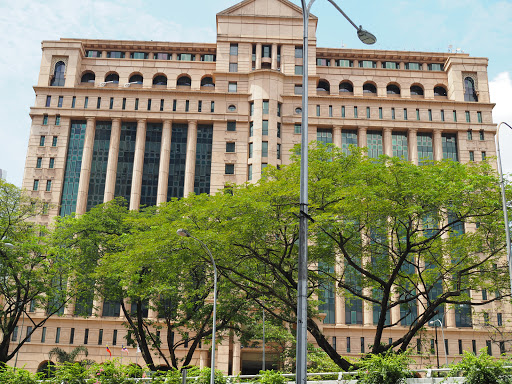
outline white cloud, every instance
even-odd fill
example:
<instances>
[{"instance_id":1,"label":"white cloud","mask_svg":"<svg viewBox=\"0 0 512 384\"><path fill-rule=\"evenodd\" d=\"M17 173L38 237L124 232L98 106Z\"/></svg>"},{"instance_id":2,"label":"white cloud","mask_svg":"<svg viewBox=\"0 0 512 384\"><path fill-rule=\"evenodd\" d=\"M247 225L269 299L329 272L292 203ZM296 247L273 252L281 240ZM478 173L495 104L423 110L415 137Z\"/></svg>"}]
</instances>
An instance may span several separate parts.
<instances>
[{"instance_id":1,"label":"white cloud","mask_svg":"<svg viewBox=\"0 0 512 384\"><path fill-rule=\"evenodd\" d=\"M512 81L510 72L502 72L489 82L491 102L497 103L493 110L493 119L494 123L498 124L501 122L505 122L512 126ZM512 130L503 125L500 129L500 145L503 168L504 173L512 173Z\"/></svg>"}]
</instances>

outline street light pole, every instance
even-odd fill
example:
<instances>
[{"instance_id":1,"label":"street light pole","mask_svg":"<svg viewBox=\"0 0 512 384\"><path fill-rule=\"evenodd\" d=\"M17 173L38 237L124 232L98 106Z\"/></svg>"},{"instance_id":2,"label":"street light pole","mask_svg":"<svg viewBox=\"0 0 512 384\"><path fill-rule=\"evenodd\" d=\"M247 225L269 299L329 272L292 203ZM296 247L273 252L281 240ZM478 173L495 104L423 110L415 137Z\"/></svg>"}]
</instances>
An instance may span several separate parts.
<instances>
[{"instance_id":1,"label":"street light pole","mask_svg":"<svg viewBox=\"0 0 512 384\"><path fill-rule=\"evenodd\" d=\"M447 367L448 364L448 354L445 336L444 335L444 330L442 321L439 319L435 319L437 320L430 321L430 325L439 323L441 328L443 341L445 357L445 361ZM437 343L437 325L436 327L436 345ZM439 360L438 362L438 369L439 367ZM443 315L443 319L444 321L444 317Z\"/></svg>"},{"instance_id":2,"label":"street light pole","mask_svg":"<svg viewBox=\"0 0 512 384\"><path fill-rule=\"evenodd\" d=\"M297 323L296 346L296 384L306 384L307 380L307 277L308 271L307 267L308 253L308 57L309 23L310 10L315 0L310 0L307 5L305 0L301 0L303 19L303 73L302 96L301 153L300 180L300 195L299 236L298 275L297 294ZM359 39L366 44L372 44L376 42L375 36L361 28L361 26L357 27L333 0L327 0L356 28Z\"/></svg>"},{"instance_id":3,"label":"street light pole","mask_svg":"<svg viewBox=\"0 0 512 384\"><path fill-rule=\"evenodd\" d=\"M500 183L502 199L502 204L505 224L507 260L509 268L509 276L512 292L512 274L511 249L511 244L509 222L508 217L507 206L507 202L505 192L504 180L502 166L500 151L499 138L499 131L502 124L503 124L512 129L512 127L507 122L502 122L498 125L495 137L495 143L497 152L498 166L498 170L500 177Z\"/></svg>"},{"instance_id":4,"label":"street light pole","mask_svg":"<svg viewBox=\"0 0 512 384\"><path fill-rule=\"evenodd\" d=\"M212 254L206 244L199 239L191 235L187 230L183 229L178 229L177 234L184 237L189 237L199 242L206 251L210 257L213 266L214 274L214 288L213 307L213 311L212 318L213 316L212 335L212 342L211 363L211 367L210 384L214 384L215 378L215 363L216 323L216 315L217 293L217 270L215 262Z\"/></svg>"}]
</instances>

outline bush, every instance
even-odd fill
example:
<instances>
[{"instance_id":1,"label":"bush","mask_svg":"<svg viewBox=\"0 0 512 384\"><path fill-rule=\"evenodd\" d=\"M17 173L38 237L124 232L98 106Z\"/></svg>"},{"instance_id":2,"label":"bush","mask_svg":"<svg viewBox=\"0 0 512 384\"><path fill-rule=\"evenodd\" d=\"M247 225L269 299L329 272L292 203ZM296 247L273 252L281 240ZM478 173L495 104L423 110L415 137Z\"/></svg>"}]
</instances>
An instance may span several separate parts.
<instances>
[{"instance_id":1,"label":"bush","mask_svg":"<svg viewBox=\"0 0 512 384\"><path fill-rule=\"evenodd\" d=\"M56 369L52 373L52 377L47 379L44 383L53 383L58 384L62 383L73 384L87 384L90 373L88 369L87 365L81 363L75 362L74 363L68 362L56 365Z\"/></svg>"},{"instance_id":2,"label":"bush","mask_svg":"<svg viewBox=\"0 0 512 384\"><path fill-rule=\"evenodd\" d=\"M37 384L36 376L27 371L23 369L9 367L4 365L3 367L0 367L0 383L5 384Z\"/></svg>"},{"instance_id":3,"label":"bush","mask_svg":"<svg viewBox=\"0 0 512 384\"><path fill-rule=\"evenodd\" d=\"M259 375L261 375L253 380L254 383L267 384L285 384L288 380L282 375L283 373L279 371L269 370L264 370L266 371L261 371L260 370Z\"/></svg>"},{"instance_id":4,"label":"bush","mask_svg":"<svg viewBox=\"0 0 512 384\"><path fill-rule=\"evenodd\" d=\"M405 383L406 378L412 377L412 373L408 367L411 360L407 354L397 354L392 351L388 351L386 354L380 355L370 355L360 361L359 368L359 384L398 384Z\"/></svg>"},{"instance_id":5,"label":"bush","mask_svg":"<svg viewBox=\"0 0 512 384\"><path fill-rule=\"evenodd\" d=\"M204 368L199 371L199 373L198 377L194 383L195 384L210 384L211 370L210 368ZM215 370L214 379L214 383L217 384L226 384L227 380L223 373L219 370ZM188 376L194 376L189 372Z\"/></svg>"},{"instance_id":6,"label":"bush","mask_svg":"<svg viewBox=\"0 0 512 384\"><path fill-rule=\"evenodd\" d=\"M465 350L463 358L459 363L453 366L450 372L452 376L458 376L462 375L465 379L465 384L512 384L512 370L505 368L507 361L496 359L487 354L487 348L483 348L477 356Z\"/></svg>"}]
</instances>

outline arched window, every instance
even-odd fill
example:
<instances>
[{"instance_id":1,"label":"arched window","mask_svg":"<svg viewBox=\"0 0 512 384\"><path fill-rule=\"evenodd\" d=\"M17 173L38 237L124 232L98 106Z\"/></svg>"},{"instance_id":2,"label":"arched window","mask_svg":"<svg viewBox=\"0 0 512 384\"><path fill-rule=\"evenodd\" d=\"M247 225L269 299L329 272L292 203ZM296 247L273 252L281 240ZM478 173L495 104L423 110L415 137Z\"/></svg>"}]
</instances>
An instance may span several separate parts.
<instances>
[{"instance_id":1,"label":"arched window","mask_svg":"<svg viewBox=\"0 0 512 384\"><path fill-rule=\"evenodd\" d=\"M375 85L370 83L367 83L363 85L363 93L368 94L374 94L374 96L377 92L376 86Z\"/></svg>"},{"instance_id":2,"label":"arched window","mask_svg":"<svg viewBox=\"0 0 512 384\"><path fill-rule=\"evenodd\" d=\"M392 96L393 95L400 95L401 92L399 87L397 85L393 84L389 84L386 89L387 90L387 94Z\"/></svg>"},{"instance_id":3,"label":"arched window","mask_svg":"<svg viewBox=\"0 0 512 384\"><path fill-rule=\"evenodd\" d=\"M87 72L83 74L81 78L81 83L94 83L95 81L95 74L92 72Z\"/></svg>"},{"instance_id":4,"label":"arched window","mask_svg":"<svg viewBox=\"0 0 512 384\"><path fill-rule=\"evenodd\" d=\"M54 377L54 373L56 370L56 365L51 361L46 360L40 363L37 369L37 372L42 374L43 377L47 379Z\"/></svg>"},{"instance_id":5,"label":"arched window","mask_svg":"<svg viewBox=\"0 0 512 384\"><path fill-rule=\"evenodd\" d=\"M167 77L163 75L158 75L160 76L156 76L153 80L153 85L167 85Z\"/></svg>"},{"instance_id":6,"label":"arched window","mask_svg":"<svg viewBox=\"0 0 512 384\"><path fill-rule=\"evenodd\" d=\"M191 78L187 75L183 75L177 79L177 86L191 86Z\"/></svg>"},{"instance_id":7,"label":"arched window","mask_svg":"<svg viewBox=\"0 0 512 384\"><path fill-rule=\"evenodd\" d=\"M119 82L119 75L116 73L111 73L105 77L105 82L112 82L116 84L120 83Z\"/></svg>"},{"instance_id":8,"label":"arched window","mask_svg":"<svg viewBox=\"0 0 512 384\"><path fill-rule=\"evenodd\" d=\"M132 75L129 79L129 83L138 84L143 84L143 76L139 74L134 74L136 75Z\"/></svg>"},{"instance_id":9,"label":"arched window","mask_svg":"<svg viewBox=\"0 0 512 384\"><path fill-rule=\"evenodd\" d=\"M342 93L342 92L353 93L353 86L351 83L347 82L341 82L339 86L339 92Z\"/></svg>"},{"instance_id":10,"label":"arched window","mask_svg":"<svg viewBox=\"0 0 512 384\"><path fill-rule=\"evenodd\" d=\"M330 85L328 81L324 80L319 80L317 87L317 91L321 91L330 92Z\"/></svg>"},{"instance_id":11,"label":"arched window","mask_svg":"<svg viewBox=\"0 0 512 384\"><path fill-rule=\"evenodd\" d=\"M64 74L65 72L65 63L61 61L58 61L55 66L54 75L51 81L51 86L64 86L65 80Z\"/></svg>"},{"instance_id":12,"label":"arched window","mask_svg":"<svg viewBox=\"0 0 512 384\"><path fill-rule=\"evenodd\" d=\"M201 87L215 87L215 83L213 81L212 77L206 76L208 77L203 77L201 80Z\"/></svg>"},{"instance_id":13,"label":"arched window","mask_svg":"<svg viewBox=\"0 0 512 384\"><path fill-rule=\"evenodd\" d=\"M412 87L411 85L410 92L411 96L422 96L424 95L424 91L422 87L418 85L413 85Z\"/></svg>"},{"instance_id":14,"label":"arched window","mask_svg":"<svg viewBox=\"0 0 512 384\"><path fill-rule=\"evenodd\" d=\"M302 108L300 107L296 107L295 110L295 114L302 114Z\"/></svg>"},{"instance_id":15,"label":"arched window","mask_svg":"<svg viewBox=\"0 0 512 384\"><path fill-rule=\"evenodd\" d=\"M464 80L464 100L467 101L472 101L477 102L478 98L475 91L474 82L472 78L467 76Z\"/></svg>"},{"instance_id":16,"label":"arched window","mask_svg":"<svg viewBox=\"0 0 512 384\"><path fill-rule=\"evenodd\" d=\"M447 96L447 89L442 86L438 86L434 87L434 96Z\"/></svg>"},{"instance_id":17,"label":"arched window","mask_svg":"<svg viewBox=\"0 0 512 384\"><path fill-rule=\"evenodd\" d=\"M236 106L232 104L228 106L228 111L232 112L236 111Z\"/></svg>"}]
</instances>

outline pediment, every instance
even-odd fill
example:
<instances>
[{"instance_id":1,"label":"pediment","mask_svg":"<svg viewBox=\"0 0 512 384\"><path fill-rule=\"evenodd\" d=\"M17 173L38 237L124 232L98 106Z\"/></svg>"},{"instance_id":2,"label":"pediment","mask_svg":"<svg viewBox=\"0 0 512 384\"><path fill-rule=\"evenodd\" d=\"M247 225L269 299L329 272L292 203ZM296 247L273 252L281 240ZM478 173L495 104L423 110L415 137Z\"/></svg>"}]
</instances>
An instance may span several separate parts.
<instances>
[{"instance_id":1,"label":"pediment","mask_svg":"<svg viewBox=\"0 0 512 384\"><path fill-rule=\"evenodd\" d=\"M245 0L219 13L218 16L260 16L258 17L272 16L302 18L302 8L287 0Z\"/></svg>"}]
</instances>

